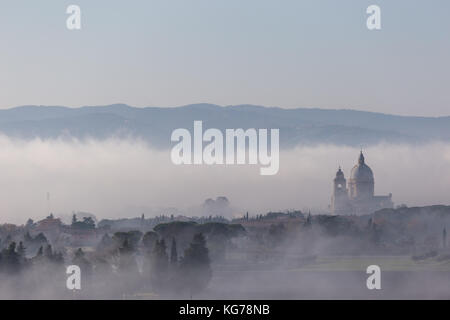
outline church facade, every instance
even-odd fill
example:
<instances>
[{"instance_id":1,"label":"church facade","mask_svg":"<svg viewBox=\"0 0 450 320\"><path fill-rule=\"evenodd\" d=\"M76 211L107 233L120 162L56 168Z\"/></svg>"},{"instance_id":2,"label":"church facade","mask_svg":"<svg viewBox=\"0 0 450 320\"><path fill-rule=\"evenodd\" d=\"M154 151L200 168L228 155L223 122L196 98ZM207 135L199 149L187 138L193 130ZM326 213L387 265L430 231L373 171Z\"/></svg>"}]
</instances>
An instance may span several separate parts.
<instances>
[{"instance_id":1,"label":"church facade","mask_svg":"<svg viewBox=\"0 0 450 320\"><path fill-rule=\"evenodd\" d=\"M357 164L352 168L350 178L348 183L340 166L333 181L333 193L331 203L331 210L333 214L341 215L344 214L355 214L359 215L364 214L371 213L377 210L385 208L393 208L392 194L385 196L378 196L374 195L374 177L371 169L365 162L364 154L361 152Z\"/></svg>"}]
</instances>

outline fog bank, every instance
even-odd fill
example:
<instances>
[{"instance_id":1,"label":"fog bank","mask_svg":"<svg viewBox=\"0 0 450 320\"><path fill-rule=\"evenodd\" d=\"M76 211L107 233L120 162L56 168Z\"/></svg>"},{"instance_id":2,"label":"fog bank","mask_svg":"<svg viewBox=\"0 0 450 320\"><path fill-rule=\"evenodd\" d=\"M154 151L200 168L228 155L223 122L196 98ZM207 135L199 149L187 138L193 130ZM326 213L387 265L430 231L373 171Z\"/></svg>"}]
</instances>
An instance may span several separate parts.
<instances>
[{"instance_id":1,"label":"fog bank","mask_svg":"<svg viewBox=\"0 0 450 320\"><path fill-rule=\"evenodd\" d=\"M303 147L281 151L279 173L273 176L260 176L259 165L197 166L175 166L170 160L170 150L162 151L151 150L144 141L111 139L102 141L92 140L83 142L65 139L51 140L17 140L2 136L0 140L0 222L24 223L28 217L41 219L50 211L58 215L78 211L92 212L99 218L131 217L144 213L149 216L162 211L158 208L178 207L190 213L206 199L227 196L238 215L248 210L252 215L270 210L301 209L326 210L331 196L332 184L337 168L341 165L347 179L359 153L359 149L330 145ZM397 145L384 144L364 149L367 164L372 168L375 178L375 194L393 193L394 204L405 203L409 205L449 204L448 190L450 179L450 144L434 143L423 146ZM50 202L46 200L50 192Z\"/></svg>"}]
</instances>

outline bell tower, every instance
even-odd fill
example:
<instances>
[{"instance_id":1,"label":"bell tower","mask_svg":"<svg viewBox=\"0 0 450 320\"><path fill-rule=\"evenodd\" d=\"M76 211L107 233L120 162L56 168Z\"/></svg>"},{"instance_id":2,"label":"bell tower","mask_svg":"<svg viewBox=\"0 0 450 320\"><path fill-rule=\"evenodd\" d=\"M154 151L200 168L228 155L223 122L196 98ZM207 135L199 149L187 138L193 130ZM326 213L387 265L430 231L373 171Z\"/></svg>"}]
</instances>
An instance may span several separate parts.
<instances>
[{"instance_id":1,"label":"bell tower","mask_svg":"<svg viewBox=\"0 0 450 320\"><path fill-rule=\"evenodd\" d=\"M335 214L342 214L347 212L348 206L348 193L346 181L344 174L340 166L333 181L333 191L331 207L331 211Z\"/></svg>"}]
</instances>

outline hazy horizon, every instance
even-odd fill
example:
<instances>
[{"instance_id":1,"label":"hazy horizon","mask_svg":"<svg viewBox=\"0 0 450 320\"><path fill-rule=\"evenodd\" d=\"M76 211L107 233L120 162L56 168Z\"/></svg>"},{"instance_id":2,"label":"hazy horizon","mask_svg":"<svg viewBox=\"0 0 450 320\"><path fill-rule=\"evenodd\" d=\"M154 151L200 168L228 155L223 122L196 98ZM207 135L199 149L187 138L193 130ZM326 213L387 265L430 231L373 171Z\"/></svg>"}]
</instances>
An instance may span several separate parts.
<instances>
[{"instance_id":1,"label":"hazy horizon","mask_svg":"<svg viewBox=\"0 0 450 320\"><path fill-rule=\"evenodd\" d=\"M66 9L73 2L42 0L28 3L9 1L0 6L0 35L4 43L0 57L0 87L0 108L34 104L43 105L107 105L121 100L135 106L174 106L205 101L223 105L250 104L292 108L302 106L335 109L352 109L403 115L438 116L449 114L450 98L448 87L450 72L447 58L450 54L448 35L450 21L446 15L450 8L449 1L437 0L432 3L416 0L376 1L381 8L382 30L369 31L366 26L366 9L373 1L285 1L281 3L269 0L229 1L171 1L153 0L131 4L101 0L96 1L78 0L82 16L82 30L70 31L66 28Z\"/></svg>"},{"instance_id":2,"label":"hazy horizon","mask_svg":"<svg viewBox=\"0 0 450 320\"><path fill-rule=\"evenodd\" d=\"M118 105L123 105L128 107L141 109L148 108L181 108L196 105L212 105L223 108L239 106L253 106L267 108L276 108L286 110L304 109L338 111L351 111L375 113L395 116L421 118L441 118L450 117L450 110L448 114L429 116L409 114L401 114L393 112L381 112L362 109L358 109L349 107L337 108L318 107L310 106L287 107L280 105L271 105L241 104L223 105L212 102L199 102L186 104L161 106L154 105L148 106L138 106L123 102L116 102L116 103L96 105L91 104L81 105L69 105L65 104L59 105L43 105L33 104L12 106L3 108L0 108L0 110L8 110L25 107L58 107L74 109L78 109L88 107L102 107L106 108Z\"/></svg>"}]
</instances>

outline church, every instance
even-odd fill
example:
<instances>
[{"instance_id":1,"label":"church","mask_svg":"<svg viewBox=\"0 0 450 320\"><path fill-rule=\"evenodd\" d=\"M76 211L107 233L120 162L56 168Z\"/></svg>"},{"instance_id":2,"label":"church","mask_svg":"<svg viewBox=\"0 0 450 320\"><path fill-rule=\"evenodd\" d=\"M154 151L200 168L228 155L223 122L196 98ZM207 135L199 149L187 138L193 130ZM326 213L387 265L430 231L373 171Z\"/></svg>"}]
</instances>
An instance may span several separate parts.
<instances>
[{"instance_id":1,"label":"church","mask_svg":"<svg viewBox=\"0 0 450 320\"><path fill-rule=\"evenodd\" d=\"M331 204L331 210L333 214L339 215L346 214L346 215L353 214L359 215L371 213L377 210L385 208L393 208L392 194L385 196L374 196L374 177L371 168L365 163L365 159L362 150L357 163L352 169L348 185L340 166L333 181L333 192Z\"/></svg>"}]
</instances>

